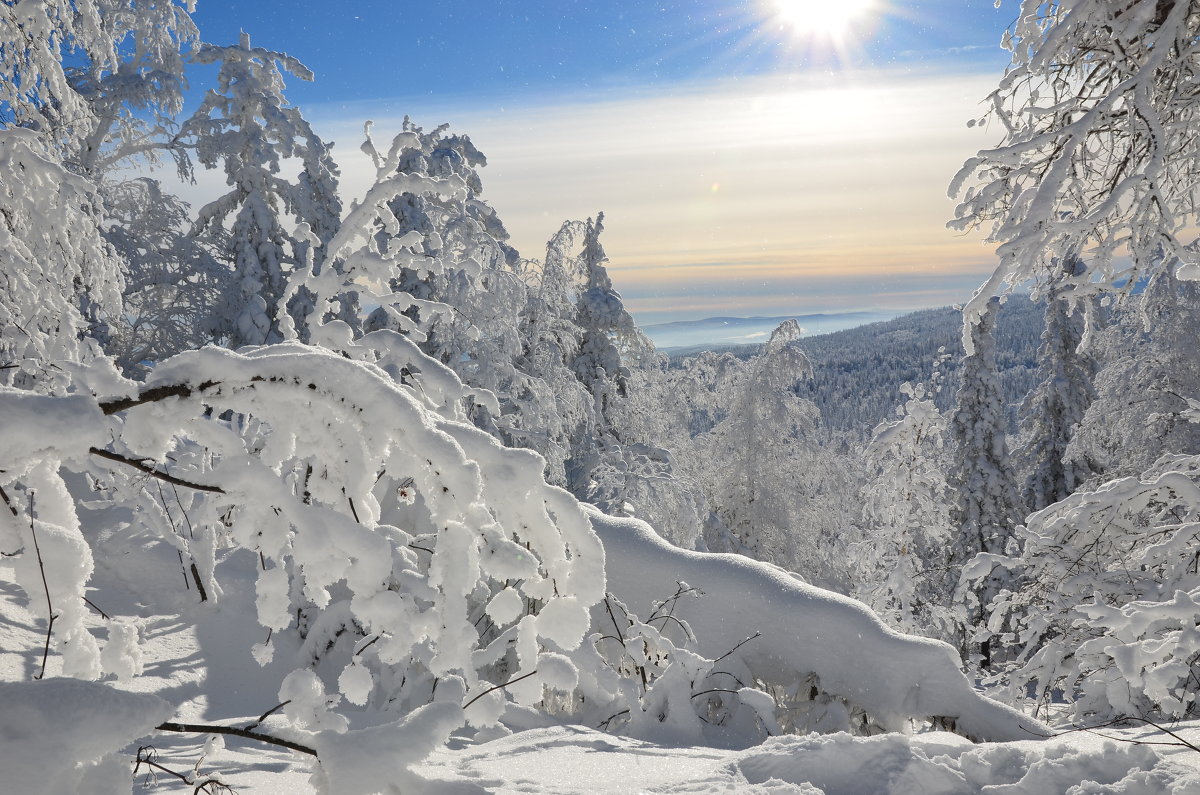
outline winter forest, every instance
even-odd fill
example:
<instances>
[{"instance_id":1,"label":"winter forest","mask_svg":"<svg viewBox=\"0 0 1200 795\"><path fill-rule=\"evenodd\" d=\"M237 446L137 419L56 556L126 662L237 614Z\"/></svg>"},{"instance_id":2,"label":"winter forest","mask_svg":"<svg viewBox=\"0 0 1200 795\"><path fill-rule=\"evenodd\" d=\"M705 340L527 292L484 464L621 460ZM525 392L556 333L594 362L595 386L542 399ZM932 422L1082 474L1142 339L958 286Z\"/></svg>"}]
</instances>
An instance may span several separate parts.
<instances>
[{"instance_id":1,"label":"winter forest","mask_svg":"<svg viewBox=\"0 0 1200 795\"><path fill-rule=\"evenodd\" d=\"M0 791L18 793L754 792L759 793L1200 793L1200 313L1200 2L1188 0L1024 0L1003 41L1013 60L982 107L998 141L947 176L955 229L984 229L996 251L994 272L962 308L812 339L790 320L757 347L668 358L639 330L606 269L604 214L564 220L541 252L518 252L484 192L486 159L466 133L446 125L364 130L360 144L377 173L362 196L340 193L336 153L284 94L288 84L314 78L301 60L251 40L209 44L193 22L194 0L4 0L0 19ZM203 169L224 174L224 194L192 207L171 192ZM197 108L184 102L190 64L215 67Z\"/></svg>"}]
</instances>

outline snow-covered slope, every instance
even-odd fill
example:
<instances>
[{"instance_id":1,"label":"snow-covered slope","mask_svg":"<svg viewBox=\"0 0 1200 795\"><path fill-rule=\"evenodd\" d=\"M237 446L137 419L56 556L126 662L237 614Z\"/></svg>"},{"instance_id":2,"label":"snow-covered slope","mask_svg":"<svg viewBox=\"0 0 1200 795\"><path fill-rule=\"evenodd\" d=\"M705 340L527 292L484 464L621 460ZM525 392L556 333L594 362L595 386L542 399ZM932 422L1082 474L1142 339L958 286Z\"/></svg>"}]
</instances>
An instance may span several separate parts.
<instances>
[{"instance_id":1,"label":"snow-covered slope","mask_svg":"<svg viewBox=\"0 0 1200 795\"><path fill-rule=\"evenodd\" d=\"M777 567L737 555L690 552L671 546L640 520L612 518L589 508L588 514L605 547L608 589L639 615L652 615L655 602L669 595L676 580L700 589L702 598L678 601L674 615L689 624L697 639L699 653L712 659L732 658L746 667L755 679L786 687L815 674L814 686L862 708L884 726L903 731L910 719L947 718L962 734L982 740L1017 740L1050 733L1042 723L980 695L960 671L958 656L950 646L937 641L894 633L860 602L809 585Z\"/></svg>"}]
</instances>

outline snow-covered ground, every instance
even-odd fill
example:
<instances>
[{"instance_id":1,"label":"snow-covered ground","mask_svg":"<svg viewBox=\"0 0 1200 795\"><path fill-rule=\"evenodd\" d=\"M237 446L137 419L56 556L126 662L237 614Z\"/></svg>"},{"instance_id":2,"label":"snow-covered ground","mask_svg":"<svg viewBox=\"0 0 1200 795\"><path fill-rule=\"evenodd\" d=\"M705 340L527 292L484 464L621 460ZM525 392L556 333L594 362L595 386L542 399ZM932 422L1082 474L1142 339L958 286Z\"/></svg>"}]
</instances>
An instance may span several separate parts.
<instances>
[{"instance_id":1,"label":"snow-covered ground","mask_svg":"<svg viewBox=\"0 0 1200 795\"><path fill-rule=\"evenodd\" d=\"M1178 745L1179 740L1149 728L1103 729L1100 733L1072 732L1053 739L974 744L958 735L941 732L894 733L865 738L844 734L772 737L750 748L720 748L632 739L580 726L562 725L530 712L528 721L514 733L492 730L490 738L460 734L412 769L419 778L402 790L435 793L636 793L640 792L855 793L1200 793L1200 752ZM144 674L117 688L161 695L168 705L143 696L128 703L98 703L113 692L92 683L76 682L47 701L37 686L26 685L40 666L43 635L24 594L0 577L0 682L0 748L0 792L116 792L129 768L110 761L90 767L86 762L111 752L106 737L131 728L138 733L165 719L246 727L276 703L283 664L258 667L248 649L262 632L244 599L252 599L253 560L234 557L222 563L224 591L220 605L201 605L180 588L174 604L143 604L129 591L123 604L113 571L96 572L113 609L138 615ZM140 746L154 746L158 763L174 771L215 774L239 793L303 795L317 791L310 782L312 757L234 737L205 749L205 736L151 731L116 756L130 766ZM671 551L647 537L615 545L612 536L623 524L598 528L610 545L645 557L649 566ZM147 778L143 767L133 791L182 792L191 789L164 772ZM151 573L166 566L146 566L151 549L112 549L107 557ZM310 738L275 715L262 722L261 730L305 742ZM1200 744L1200 722L1175 728L1180 738ZM55 677L62 658L51 654L46 677ZM103 624L97 617L90 628L99 633Z\"/></svg>"}]
</instances>

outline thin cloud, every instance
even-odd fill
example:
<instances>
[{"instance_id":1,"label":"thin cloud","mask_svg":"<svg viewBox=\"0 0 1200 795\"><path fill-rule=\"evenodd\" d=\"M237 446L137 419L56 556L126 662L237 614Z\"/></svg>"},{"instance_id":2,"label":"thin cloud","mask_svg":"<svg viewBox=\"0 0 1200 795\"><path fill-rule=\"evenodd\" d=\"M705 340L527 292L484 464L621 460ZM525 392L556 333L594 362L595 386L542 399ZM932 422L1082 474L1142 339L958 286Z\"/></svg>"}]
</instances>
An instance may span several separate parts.
<instances>
[{"instance_id":1,"label":"thin cloud","mask_svg":"<svg viewBox=\"0 0 1200 795\"><path fill-rule=\"evenodd\" d=\"M606 213L605 245L616 284L634 308L675 280L700 280L720 299L704 306L735 300L739 283L791 285L802 279L970 275L981 281L992 256L977 236L955 235L943 227L954 206L945 196L946 183L965 157L994 142L985 131L965 127L995 78L927 73L877 72L831 76L755 78L689 85L670 92L569 102L544 102L502 108L480 106L413 108L414 119L428 127L450 120L455 131L468 133L488 158L484 194L498 211L525 256L539 256L546 240L564 220ZM374 174L357 148L369 107L317 107L308 111L320 133L335 140L346 198L362 194ZM400 118L374 114L377 138L400 126ZM872 305L870 290L857 295L860 305ZM679 313L701 311L693 301ZM809 303L786 311L820 309Z\"/></svg>"}]
</instances>

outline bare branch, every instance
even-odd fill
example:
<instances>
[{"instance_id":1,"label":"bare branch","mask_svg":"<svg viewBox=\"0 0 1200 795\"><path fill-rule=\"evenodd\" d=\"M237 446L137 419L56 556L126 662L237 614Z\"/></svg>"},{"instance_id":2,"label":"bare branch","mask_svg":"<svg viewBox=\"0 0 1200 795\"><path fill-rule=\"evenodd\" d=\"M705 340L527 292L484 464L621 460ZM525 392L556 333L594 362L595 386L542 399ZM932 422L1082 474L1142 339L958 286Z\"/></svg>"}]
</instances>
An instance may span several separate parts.
<instances>
[{"instance_id":1,"label":"bare branch","mask_svg":"<svg viewBox=\"0 0 1200 795\"><path fill-rule=\"evenodd\" d=\"M187 385L167 385L146 389L133 398L124 398L100 402L99 406L105 415L112 415L143 404L160 401L170 398L189 398L218 384L214 381L206 381L194 388Z\"/></svg>"},{"instance_id":2,"label":"bare branch","mask_svg":"<svg viewBox=\"0 0 1200 795\"><path fill-rule=\"evenodd\" d=\"M496 690L504 688L510 685L532 676L537 673L537 669L528 673L487 689L478 694L462 706L464 710L470 706L476 701L486 695Z\"/></svg>"},{"instance_id":3,"label":"bare branch","mask_svg":"<svg viewBox=\"0 0 1200 795\"><path fill-rule=\"evenodd\" d=\"M313 756L317 755L315 749L297 743L241 728L216 725L175 723L167 722L154 727L160 731L184 733L215 734L224 734L236 736L286 748Z\"/></svg>"},{"instance_id":4,"label":"bare branch","mask_svg":"<svg viewBox=\"0 0 1200 795\"><path fill-rule=\"evenodd\" d=\"M157 469L145 463L146 459L134 459L103 449L92 447L88 450L93 455L131 467L150 476L171 484L207 492L225 494L225 490L221 487L193 482L184 480Z\"/></svg>"},{"instance_id":5,"label":"bare branch","mask_svg":"<svg viewBox=\"0 0 1200 795\"><path fill-rule=\"evenodd\" d=\"M54 613L45 572L44 564L36 534L34 515L34 492L30 491L29 496L29 517L31 534L35 549L46 598L48 614L48 623L44 651L39 674L33 678L38 679L44 678L53 626L56 617Z\"/></svg>"}]
</instances>

